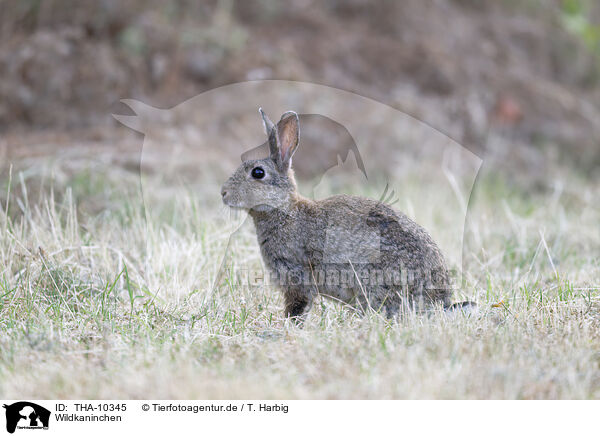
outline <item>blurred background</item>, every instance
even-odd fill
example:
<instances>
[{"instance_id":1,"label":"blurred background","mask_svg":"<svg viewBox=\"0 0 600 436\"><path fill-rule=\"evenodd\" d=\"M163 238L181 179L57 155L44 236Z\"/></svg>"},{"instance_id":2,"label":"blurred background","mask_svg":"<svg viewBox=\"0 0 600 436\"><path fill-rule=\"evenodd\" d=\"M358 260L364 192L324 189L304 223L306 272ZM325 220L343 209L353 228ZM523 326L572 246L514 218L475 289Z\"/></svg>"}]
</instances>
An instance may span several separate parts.
<instances>
[{"instance_id":1,"label":"blurred background","mask_svg":"<svg viewBox=\"0 0 600 436\"><path fill-rule=\"evenodd\" d=\"M81 137L102 140L115 134L117 124L110 113L129 113L118 100L131 97L160 108L169 108L204 91L235 82L262 79L282 79L312 82L342 88L377 100L424 121L482 156L487 156L521 175L525 169L532 181L544 178L548 160L571 164L587 174L597 170L600 160L600 5L594 0L499 0L376 1L301 0L292 4L265 0L176 1L104 0L85 2L72 0L2 0L0 10L0 122L4 146L27 145L26 135L53 132L67 139Z\"/></svg>"}]
</instances>

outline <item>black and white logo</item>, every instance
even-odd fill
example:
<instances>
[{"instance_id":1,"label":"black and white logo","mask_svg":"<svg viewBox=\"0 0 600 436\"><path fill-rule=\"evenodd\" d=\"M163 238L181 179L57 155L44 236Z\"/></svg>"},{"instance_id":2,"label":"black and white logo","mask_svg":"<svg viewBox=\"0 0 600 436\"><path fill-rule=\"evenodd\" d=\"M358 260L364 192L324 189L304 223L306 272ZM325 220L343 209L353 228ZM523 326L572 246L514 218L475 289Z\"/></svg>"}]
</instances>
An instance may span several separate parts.
<instances>
[{"instance_id":1,"label":"black and white logo","mask_svg":"<svg viewBox=\"0 0 600 436\"><path fill-rule=\"evenodd\" d=\"M14 433L16 429L48 429L50 416L51 412L47 409L37 404L25 401L21 401L8 405L2 405L6 410L6 430L10 433Z\"/></svg>"}]
</instances>

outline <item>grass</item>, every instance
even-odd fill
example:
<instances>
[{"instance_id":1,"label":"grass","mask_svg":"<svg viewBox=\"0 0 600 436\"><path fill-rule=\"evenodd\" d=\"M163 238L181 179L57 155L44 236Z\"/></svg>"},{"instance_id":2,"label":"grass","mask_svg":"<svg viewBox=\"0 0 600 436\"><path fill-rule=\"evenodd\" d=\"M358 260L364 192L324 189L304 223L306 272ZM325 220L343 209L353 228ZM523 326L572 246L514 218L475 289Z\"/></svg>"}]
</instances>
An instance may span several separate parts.
<instances>
[{"instance_id":1,"label":"grass","mask_svg":"<svg viewBox=\"0 0 600 436\"><path fill-rule=\"evenodd\" d=\"M103 173L83 167L59 180L52 176L21 178L27 167L5 172L0 229L0 398L288 398L600 398L600 267L598 258L600 210L600 190L591 183L573 186L558 193L554 190L528 192L500 185L496 178L481 177L469 217L465 253L466 281L457 295L477 300L481 310L474 316L434 314L389 321L372 312L361 318L349 309L318 299L302 330L282 318L282 299L276 290L244 281L245 272L261 266L252 226L243 226L232 243L230 261L217 287L212 288L229 235L217 221L199 219L200 200L189 191L167 203L162 196L144 199L152 212L145 215L136 174L126 174L107 165Z\"/></svg>"}]
</instances>

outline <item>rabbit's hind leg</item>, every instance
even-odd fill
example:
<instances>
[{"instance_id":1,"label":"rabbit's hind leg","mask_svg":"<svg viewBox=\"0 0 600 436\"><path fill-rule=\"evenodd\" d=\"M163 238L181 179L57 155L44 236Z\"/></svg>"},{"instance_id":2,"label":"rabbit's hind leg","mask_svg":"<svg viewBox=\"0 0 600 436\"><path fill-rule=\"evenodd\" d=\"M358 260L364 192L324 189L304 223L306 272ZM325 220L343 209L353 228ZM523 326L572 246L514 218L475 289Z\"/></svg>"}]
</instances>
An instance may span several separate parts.
<instances>
[{"instance_id":1,"label":"rabbit's hind leg","mask_svg":"<svg viewBox=\"0 0 600 436\"><path fill-rule=\"evenodd\" d=\"M296 324L301 325L304 323L308 312L312 306L313 298L312 294L305 292L300 288L295 288L293 289L288 289L284 290L285 308L285 316L293 320Z\"/></svg>"}]
</instances>

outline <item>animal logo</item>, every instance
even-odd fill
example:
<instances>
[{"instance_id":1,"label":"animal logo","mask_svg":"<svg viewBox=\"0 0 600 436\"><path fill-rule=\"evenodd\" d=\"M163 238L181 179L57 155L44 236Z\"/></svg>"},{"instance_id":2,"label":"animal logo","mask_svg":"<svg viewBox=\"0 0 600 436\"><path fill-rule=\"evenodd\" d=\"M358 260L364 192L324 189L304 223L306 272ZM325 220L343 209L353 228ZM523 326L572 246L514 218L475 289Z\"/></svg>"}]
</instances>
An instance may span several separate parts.
<instances>
[{"instance_id":1,"label":"animal logo","mask_svg":"<svg viewBox=\"0 0 600 436\"><path fill-rule=\"evenodd\" d=\"M30 429L48 429L51 412L47 409L37 404L31 402L21 401L8 405L4 405L6 417L6 429L10 434L14 433L17 428Z\"/></svg>"}]
</instances>

